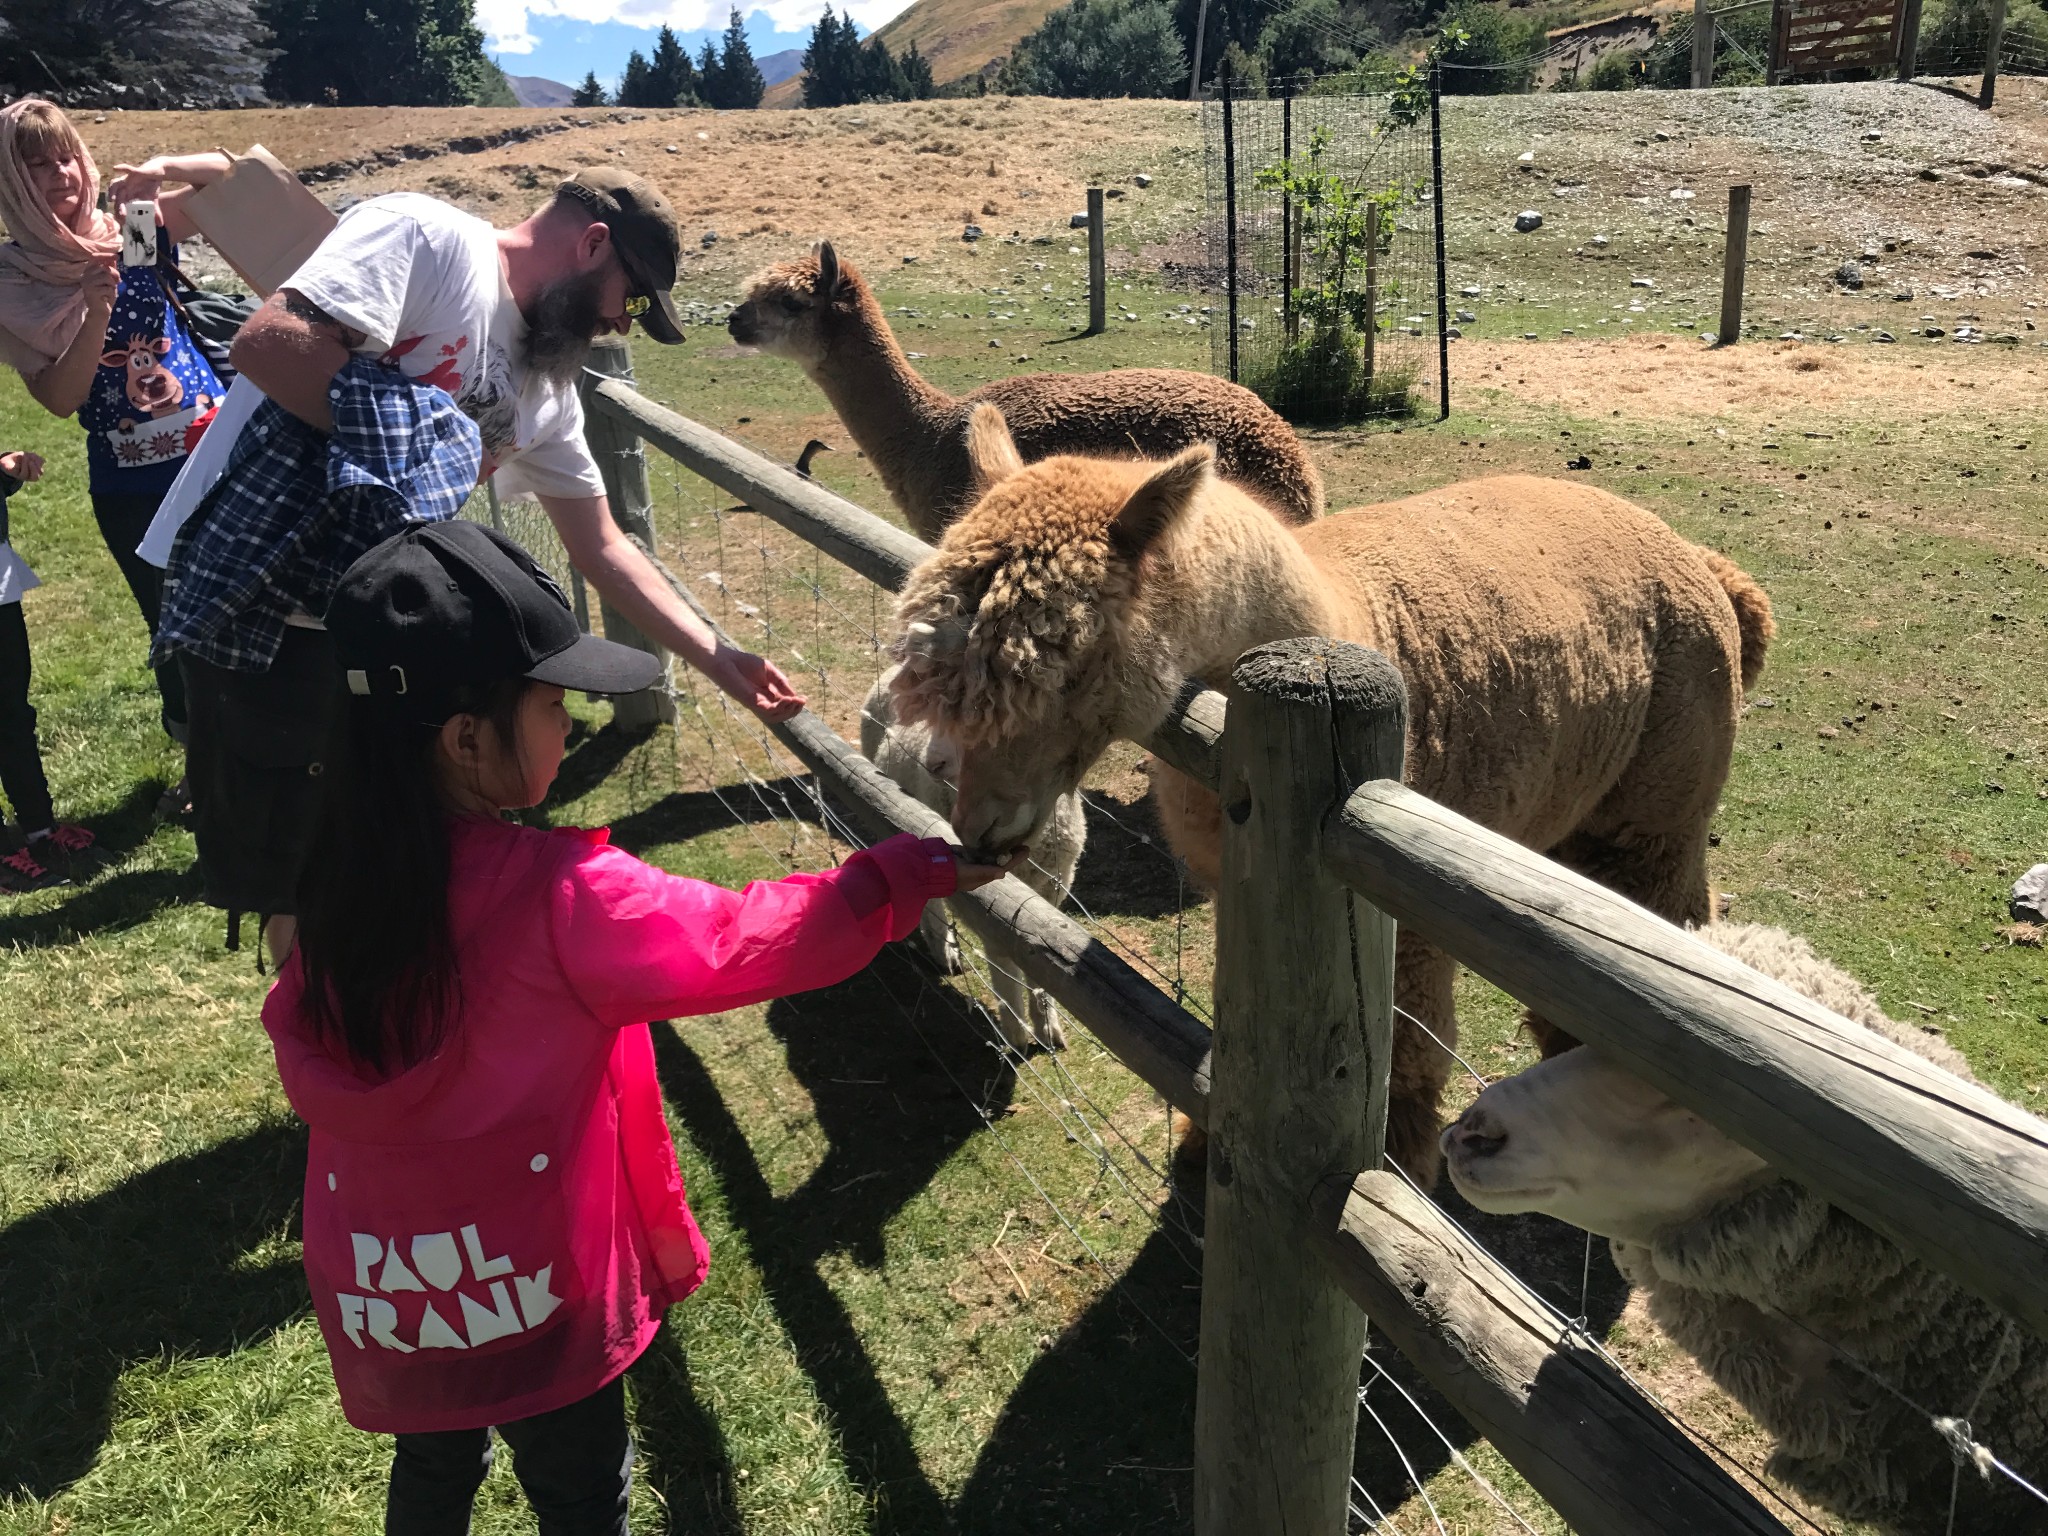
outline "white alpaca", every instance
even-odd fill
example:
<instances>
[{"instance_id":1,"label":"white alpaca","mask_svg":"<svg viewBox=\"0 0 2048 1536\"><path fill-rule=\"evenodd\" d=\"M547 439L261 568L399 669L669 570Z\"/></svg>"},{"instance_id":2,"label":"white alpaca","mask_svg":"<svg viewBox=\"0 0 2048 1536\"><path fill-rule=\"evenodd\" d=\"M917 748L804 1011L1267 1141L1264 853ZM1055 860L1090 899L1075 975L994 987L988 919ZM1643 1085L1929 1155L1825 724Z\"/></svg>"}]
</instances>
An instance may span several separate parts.
<instances>
[{"instance_id":1,"label":"white alpaca","mask_svg":"<svg viewBox=\"0 0 2048 1536\"><path fill-rule=\"evenodd\" d=\"M898 725L890 713L890 686L896 667L883 672L862 707L861 751L883 773L914 798L942 816L951 816L958 757L926 727ZM1028 861L1012 873L1035 892L1057 906L1064 899L1075 875L1086 837L1084 810L1079 791L1061 796L1031 847ZM998 999L997 1022L1009 1044L1023 1049L1034 1043L1056 1050L1067 1043L1053 1000L1042 990L1031 986L1006 958L992 950L987 953L992 985ZM936 962L949 973L961 969L957 943L944 913L935 904L928 906L920 927L921 939Z\"/></svg>"},{"instance_id":2,"label":"white alpaca","mask_svg":"<svg viewBox=\"0 0 2048 1536\"><path fill-rule=\"evenodd\" d=\"M1588 1048L1578 1048L1488 1087L1442 1140L1453 1184L1475 1207L1494 1213L1541 1211L1611 1238L1617 1268L1646 1293L1651 1317L1778 1441L1769 1470L1834 1512L1904 1536L1949 1530L1951 1452L1924 1415L1903 1406L1850 1360L1941 1413L1959 1416L2024 1476L2048 1470L2048 1343L1763 1161L1687 1109ZM1789 933L1768 926L1715 924L1697 933L1705 943L1967 1080L1968 1068L1945 1042L1885 1017L1867 990ZM1954 1531L2015 1533L2048 1530L2048 1510L2000 1477L1962 1472Z\"/></svg>"}]
</instances>

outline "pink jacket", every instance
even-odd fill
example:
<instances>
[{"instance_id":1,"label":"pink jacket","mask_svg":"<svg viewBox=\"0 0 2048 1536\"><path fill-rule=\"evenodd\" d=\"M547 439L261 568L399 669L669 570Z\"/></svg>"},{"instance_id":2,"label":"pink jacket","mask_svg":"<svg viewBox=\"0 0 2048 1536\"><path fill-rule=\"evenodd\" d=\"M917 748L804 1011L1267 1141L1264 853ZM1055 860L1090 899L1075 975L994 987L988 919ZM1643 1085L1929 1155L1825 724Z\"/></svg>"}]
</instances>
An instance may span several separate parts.
<instances>
[{"instance_id":1,"label":"pink jacket","mask_svg":"<svg viewBox=\"0 0 2048 1536\"><path fill-rule=\"evenodd\" d=\"M953 892L953 861L944 844L894 837L828 873L753 884L740 893L667 874L607 845L605 832L545 831L468 818L452 824L451 918L460 971L459 1017L437 1054L389 1080L365 1077L316 1038L300 1010L304 975L296 961L285 966L262 1012L288 1099L311 1128L303 1217L305 1266L347 1419L365 1431L422 1432L509 1422L576 1402L620 1374L648 1345L665 1307L697 1288L709 1251L688 1209L664 1115L647 1020L726 1010L843 980L916 925L927 900Z\"/></svg>"}]
</instances>

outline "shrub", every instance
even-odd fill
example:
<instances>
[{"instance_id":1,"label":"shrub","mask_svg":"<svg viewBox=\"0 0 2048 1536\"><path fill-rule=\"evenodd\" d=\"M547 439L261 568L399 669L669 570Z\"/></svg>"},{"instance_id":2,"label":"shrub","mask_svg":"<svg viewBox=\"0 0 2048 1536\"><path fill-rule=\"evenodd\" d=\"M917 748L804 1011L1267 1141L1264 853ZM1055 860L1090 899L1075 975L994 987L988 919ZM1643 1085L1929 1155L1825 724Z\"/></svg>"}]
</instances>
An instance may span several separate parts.
<instances>
[{"instance_id":1,"label":"shrub","mask_svg":"<svg viewBox=\"0 0 2048 1536\"><path fill-rule=\"evenodd\" d=\"M1474 0L1461 0L1446 17L1440 58L1443 65L1442 90L1446 95L1520 94L1532 89L1538 58L1546 48L1547 38L1541 20L1517 21L1508 12Z\"/></svg>"},{"instance_id":2,"label":"shrub","mask_svg":"<svg viewBox=\"0 0 2048 1536\"><path fill-rule=\"evenodd\" d=\"M1066 97L1171 96L1183 93L1188 80L1186 53L1175 30L1172 13L1164 0L1076 0L1050 13L1037 31L1025 36L1001 71L998 88L1009 94Z\"/></svg>"},{"instance_id":3,"label":"shrub","mask_svg":"<svg viewBox=\"0 0 2048 1536\"><path fill-rule=\"evenodd\" d=\"M1635 89L1642 83L1643 75L1640 56L1627 50L1616 49L1603 54L1583 77L1582 88L1593 91L1618 91Z\"/></svg>"}]
</instances>

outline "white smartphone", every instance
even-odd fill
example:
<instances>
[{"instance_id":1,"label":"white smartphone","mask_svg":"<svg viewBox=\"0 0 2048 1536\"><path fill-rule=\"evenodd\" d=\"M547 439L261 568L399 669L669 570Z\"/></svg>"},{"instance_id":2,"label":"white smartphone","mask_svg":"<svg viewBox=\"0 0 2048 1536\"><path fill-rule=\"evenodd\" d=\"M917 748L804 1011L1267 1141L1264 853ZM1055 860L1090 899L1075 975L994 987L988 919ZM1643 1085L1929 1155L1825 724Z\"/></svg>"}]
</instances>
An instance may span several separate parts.
<instances>
[{"instance_id":1,"label":"white smartphone","mask_svg":"<svg viewBox=\"0 0 2048 1536\"><path fill-rule=\"evenodd\" d=\"M157 227L157 211L154 201L136 200L122 206L123 236L122 265L130 267L155 266L157 261L156 231Z\"/></svg>"}]
</instances>

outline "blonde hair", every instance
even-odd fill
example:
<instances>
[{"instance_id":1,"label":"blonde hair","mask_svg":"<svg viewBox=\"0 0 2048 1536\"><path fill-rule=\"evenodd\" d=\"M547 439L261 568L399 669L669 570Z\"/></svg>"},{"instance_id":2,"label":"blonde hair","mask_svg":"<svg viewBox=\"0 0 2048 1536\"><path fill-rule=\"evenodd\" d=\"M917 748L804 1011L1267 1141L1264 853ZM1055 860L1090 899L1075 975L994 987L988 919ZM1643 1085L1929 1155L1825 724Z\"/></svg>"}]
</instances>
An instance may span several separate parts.
<instances>
[{"instance_id":1,"label":"blonde hair","mask_svg":"<svg viewBox=\"0 0 2048 1536\"><path fill-rule=\"evenodd\" d=\"M58 159L67 155L84 158L85 145L75 126L59 106L42 98L29 98L14 104L10 111L16 122L16 147L23 159L35 158Z\"/></svg>"}]
</instances>

